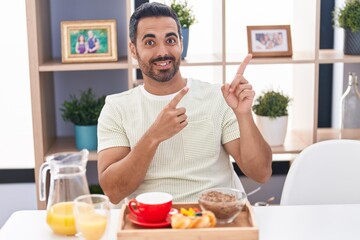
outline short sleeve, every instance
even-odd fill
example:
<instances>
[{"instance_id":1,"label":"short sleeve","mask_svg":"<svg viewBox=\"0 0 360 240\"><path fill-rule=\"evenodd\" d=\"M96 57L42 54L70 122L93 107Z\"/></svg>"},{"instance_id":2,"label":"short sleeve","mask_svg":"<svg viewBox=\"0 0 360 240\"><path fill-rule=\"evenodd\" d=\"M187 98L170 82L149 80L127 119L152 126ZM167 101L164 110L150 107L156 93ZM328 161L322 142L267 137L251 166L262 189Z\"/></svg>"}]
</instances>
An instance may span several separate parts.
<instances>
[{"instance_id":1,"label":"short sleeve","mask_svg":"<svg viewBox=\"0 0 360 240\"><path fill-rule=\"evenodd\" d=\"M104 106L100 114L98 121L98 152L99 152L107 148L115 147L120 146L126 146L126 147L130 146L129 141L127 137L122 123L123 121L120 109L115 108L109 99L107 98Z\"/></svg>"},{"instance_id":2,"label":"short sleeve","mask_svg":"<svg viewBox=\"0 0 360 240\"><path fill-rule=\"evenodd\" d=\"M238 138L240 138L240 132L238 122L236 117L232 109L225 103L225 110L223 115L222 126L222 139L221 137L222 144L229 142Z\"/></svg>"}]
</instances>

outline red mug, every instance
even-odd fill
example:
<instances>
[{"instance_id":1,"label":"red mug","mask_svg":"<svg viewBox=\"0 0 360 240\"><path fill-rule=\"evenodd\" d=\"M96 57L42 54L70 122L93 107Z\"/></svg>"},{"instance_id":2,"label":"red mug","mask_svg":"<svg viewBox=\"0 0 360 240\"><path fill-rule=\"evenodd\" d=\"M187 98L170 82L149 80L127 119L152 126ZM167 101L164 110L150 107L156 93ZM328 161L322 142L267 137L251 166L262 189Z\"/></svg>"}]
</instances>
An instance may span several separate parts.
<instances>
[{"instance_id":1,"label":"red mug","mask_svg":"<svg viewBox=\"0 0 360 240\"><path fill-rule=\"evenodd\" d=\"M131 199L128 203L128 207L131 212L146 222L152 222L152 223L165 221L169 214L171 210L172 206L172 202L173 196L170 194L163 192L148 192L138 195L135 199Z\"/></svg>"}]
</instances>

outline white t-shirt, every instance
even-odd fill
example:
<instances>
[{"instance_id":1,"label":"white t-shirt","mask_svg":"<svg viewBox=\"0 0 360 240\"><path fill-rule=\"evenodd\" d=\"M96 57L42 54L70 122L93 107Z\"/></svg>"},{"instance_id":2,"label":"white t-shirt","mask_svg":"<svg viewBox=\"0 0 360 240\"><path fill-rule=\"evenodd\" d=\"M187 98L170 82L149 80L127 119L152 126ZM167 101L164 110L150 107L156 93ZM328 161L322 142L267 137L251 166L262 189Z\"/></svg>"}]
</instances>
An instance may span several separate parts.
<instances>
[{"instance_id":1,"label":"white t-shirt","mask_svg":"<svg viewBox=\"0 0 360 240\"><path fill-rule=\"evenodd\" d=\"M205 189L216 187L231 187L243 190L242 185L224 148L223 144L240 137L238 122L232 110L226 103L221 93L220 84L212 84L188 78L187 84L189 88L188 92L179 103L177 107L185 107L188 124L184 129L174 136L160 144L152 161L143 182L134 193L127 197L132 198L143 192L156 191L168 192L174 196L174 202L192 202L197 201L199 192ZM143 85L122 93L111 95L106 98L106 103L99 118L98 129L98 151L111 147L122 146L133 148L144 133L155 120L159 113L176 94L161 96L152 95L145 90Z\"/></svg>"}]
</instances>

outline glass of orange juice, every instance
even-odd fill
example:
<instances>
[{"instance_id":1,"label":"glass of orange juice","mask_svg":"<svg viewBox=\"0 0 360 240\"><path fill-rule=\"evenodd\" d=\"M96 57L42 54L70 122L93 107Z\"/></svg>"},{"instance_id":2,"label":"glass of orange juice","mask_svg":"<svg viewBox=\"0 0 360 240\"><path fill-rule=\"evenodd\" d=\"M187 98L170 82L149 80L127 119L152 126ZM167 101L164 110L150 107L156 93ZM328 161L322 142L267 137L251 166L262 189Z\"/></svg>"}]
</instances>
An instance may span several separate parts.
<instances>
[{"instance_id":1,"label":"glass of orange juice","mask_svg":"<svg viewBox=\"0 0 360 240\"><path fill-rule=\"evenodd\" d=\"M104 195L98 194L91 194L87 195L83 195L78 197L74 200L74 204L73 208L76 228L77 234L81 239L88 240L94 240L107 239L107 230L110 223L110 205L108 197Z\"/></svg>"},{"instance_id":2,"label":"glass of orange juice","mask_svg":"<svg viewBox=\"0 0 360 240\"><path fill-rule=\"evenodd\" d=\"M47 214L47 224L50 226L54 233L61 235L75 235L76 233L75 223L74 219L73 210L73 202L61 202L53 205L48 209Z\"/></svg>"}]
</instances>

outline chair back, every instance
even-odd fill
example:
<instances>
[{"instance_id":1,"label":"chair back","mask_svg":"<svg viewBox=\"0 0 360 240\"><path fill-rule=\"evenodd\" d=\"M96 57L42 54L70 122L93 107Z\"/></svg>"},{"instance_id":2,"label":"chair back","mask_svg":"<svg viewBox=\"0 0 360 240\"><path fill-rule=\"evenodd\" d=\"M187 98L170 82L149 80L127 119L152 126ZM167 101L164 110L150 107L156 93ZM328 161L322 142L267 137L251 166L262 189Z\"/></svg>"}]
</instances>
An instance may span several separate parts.
<instances>
[{"instance_id":1,"label":"chair back","mask_svg":"<svg viewBox=\"0 0 360 240\"><path fill-rule=\"evenodd\" d=\"M316 143L306 148L296 157L291 166L287 175L281 197L280 205L299 205L334 204L343 204L360 203L360 141L356 140L342 139L336 140L329 140Z\"/></svg>"}]
</instances>

